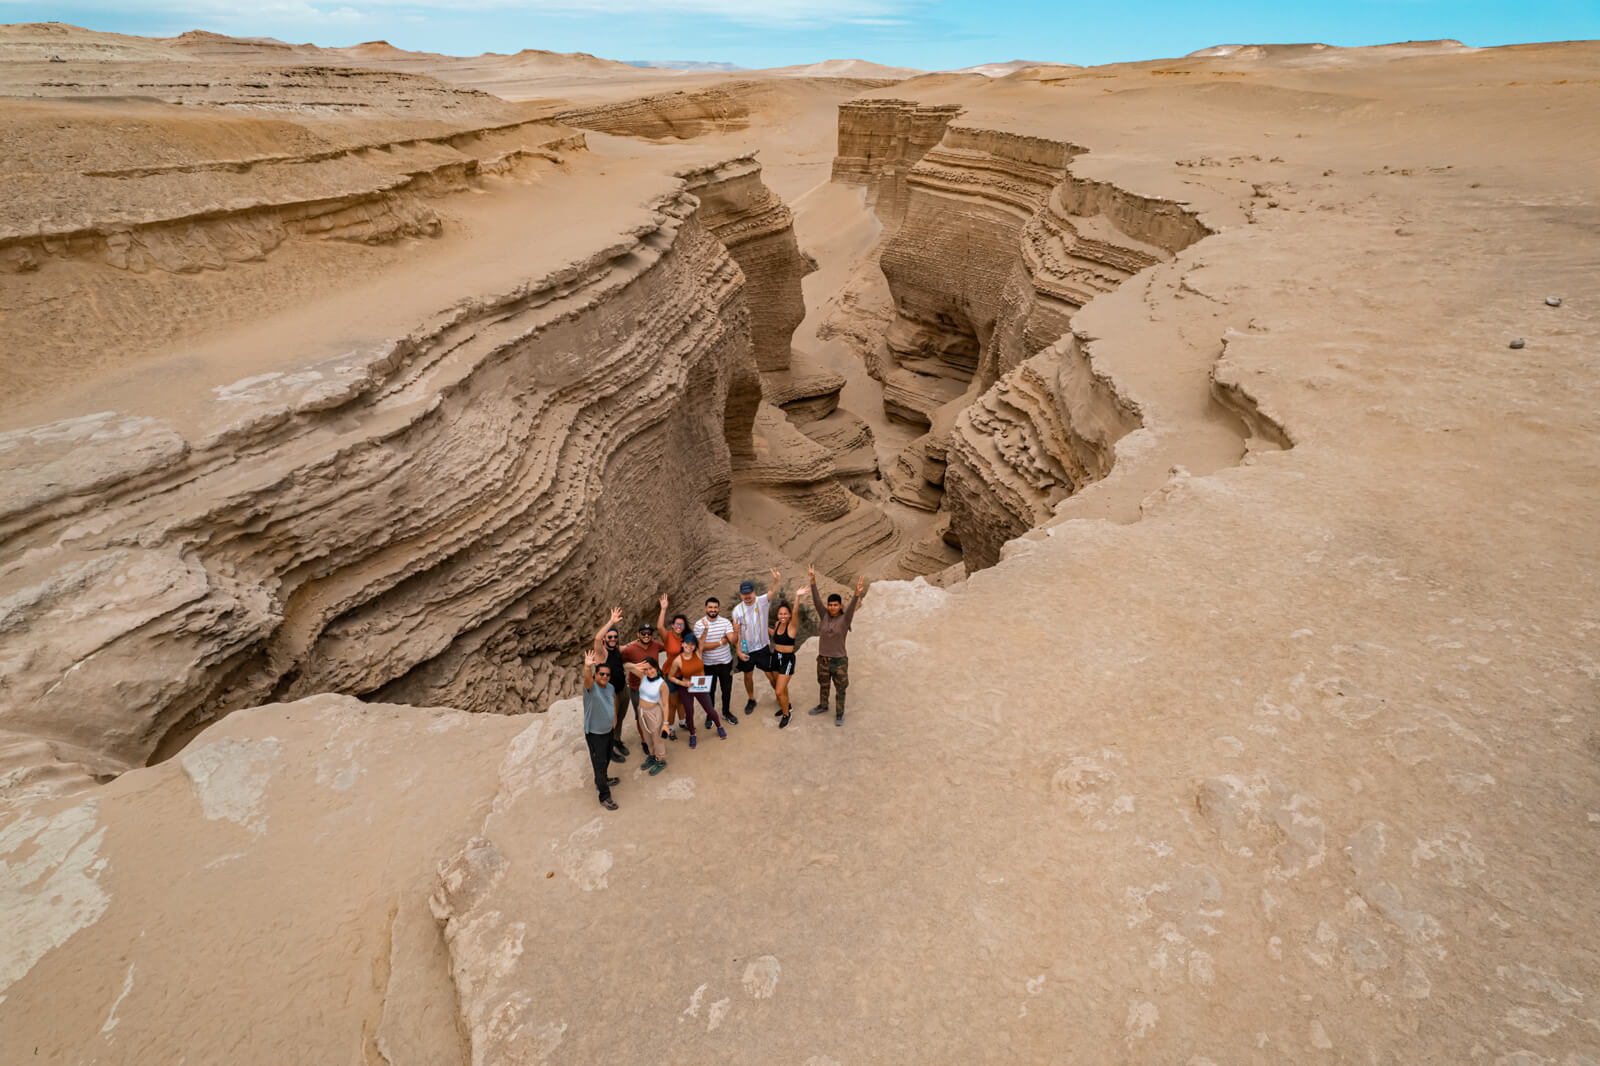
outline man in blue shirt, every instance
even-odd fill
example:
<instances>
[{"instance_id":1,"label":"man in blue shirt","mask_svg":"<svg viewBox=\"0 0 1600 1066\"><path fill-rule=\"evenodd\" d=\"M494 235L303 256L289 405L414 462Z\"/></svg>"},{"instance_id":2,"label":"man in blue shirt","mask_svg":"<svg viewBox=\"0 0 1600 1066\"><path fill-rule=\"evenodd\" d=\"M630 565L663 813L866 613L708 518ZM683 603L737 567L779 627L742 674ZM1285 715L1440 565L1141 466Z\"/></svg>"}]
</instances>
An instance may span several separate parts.
<instances>
[{"instance_id":1,"label":"man in blue shirt","mask_svg":"<svg viewBox=\"0 0 1600 1066\"><path fill-rule=\"evenodd\" d=\"M616 810L618 806L610 796L610 787L619 783L619 777L607 777L612 749L613 727L616 718L614 692L611 682L611 669L591 650L585 652L583 682L583 712L586 740L601 805L609 810Z\"/></svg>"}]
</instances>

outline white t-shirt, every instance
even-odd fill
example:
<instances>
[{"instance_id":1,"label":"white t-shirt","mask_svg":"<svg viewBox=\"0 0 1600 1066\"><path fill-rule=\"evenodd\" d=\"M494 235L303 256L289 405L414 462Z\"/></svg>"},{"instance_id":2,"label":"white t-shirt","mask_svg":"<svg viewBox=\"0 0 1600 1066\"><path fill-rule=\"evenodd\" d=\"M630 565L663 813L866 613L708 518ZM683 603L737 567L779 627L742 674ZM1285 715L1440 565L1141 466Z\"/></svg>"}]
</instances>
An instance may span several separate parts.
<instances>
[{"instance_id":1,"label":"white t-shirt","mask_svg":"<svg viewBox=\"0 0 1600 1066\"><path fill-rule=\"evenodd\" d=\"M641 702L662 703L662 689L664 682L659 676L655 679L641 678L639 688L639 697Z\"/></svg>"},{"instance_id":2,"label":"white t-shirt","mask_svg":"<svg viewBox=\"0 0 1600 1066\"><path fill-rule=\"evenodd\" d=\"M730 643L708 650L705 645L712 640L728 640L732 635L733 627L729 619L719 616L714 619L703 617L694 624L694 632L700 640L701 657L706 665L719 665L731 663L734 653Z\"/></svg>"},{"instance_id":3,"label":"white t-shirt","mask_svg":"<svg viewBox=\"0 0 1600 1066\"><path fill-rule=\"evenodd\" d=\"M738 623L744 648L747 653L766 647L769 642L768 637L767 620L769 601L768 595L764 593L757 596L752 604L746 605L742 600L735 605L732 612L732 619Z\"/></svg>"}]
</instances>

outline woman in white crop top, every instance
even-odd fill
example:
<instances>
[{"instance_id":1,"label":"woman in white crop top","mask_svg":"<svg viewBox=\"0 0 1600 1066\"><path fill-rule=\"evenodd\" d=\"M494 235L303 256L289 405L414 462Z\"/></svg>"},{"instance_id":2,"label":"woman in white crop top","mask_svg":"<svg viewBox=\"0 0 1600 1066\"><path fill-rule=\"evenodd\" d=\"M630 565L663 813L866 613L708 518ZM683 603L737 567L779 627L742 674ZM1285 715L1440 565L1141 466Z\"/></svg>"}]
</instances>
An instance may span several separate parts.
<instances>
[{"instance_id":1,"label":"woman in white crop top","mask_svg":"<svg viewBox=\"0 0 1600 1066\"><path fill-rule=\"evenodd\" d=\"M665 769L667 764L664 758L663 723L663 709L666 685L657 662L653 659L647 659L640 663L626 663L625 670L639 678L639 709L647 751L647 756L641 767L653 775Z\"/></svg>"}]
</instances>

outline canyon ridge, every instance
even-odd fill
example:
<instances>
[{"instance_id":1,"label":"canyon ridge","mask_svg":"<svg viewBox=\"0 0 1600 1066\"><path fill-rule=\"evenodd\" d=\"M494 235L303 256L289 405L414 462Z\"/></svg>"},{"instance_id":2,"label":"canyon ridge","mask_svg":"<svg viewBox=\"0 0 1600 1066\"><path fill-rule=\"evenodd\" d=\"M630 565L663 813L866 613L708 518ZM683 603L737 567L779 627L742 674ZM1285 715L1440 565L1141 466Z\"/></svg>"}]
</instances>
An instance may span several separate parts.
<instances>
[{"instance_id":1,"label":"canyon ridge","mask_svg":"<svg viewBox=\"0 0 1600 1066\"><path fill-rule=\"evenodd\" d=\"M1183 57L1095 67L1012 63L934 74L845 60L763 71L669 70L535 50L460 59L372 43L337 49L207 33L140 39L47 22L0 27L0 1058L7 1063L1021 1063L1600 1063L1600 536L1600 44L1222 45ZM615 763L617 812L596 807L579 702L581 650L615 603L631 627L780 570L789 598L811 563L825 592L871 583L854 623L849 721L800 714L781 732L770 689L726 741L671 745L665 774ZM814 617L806 615L794 705L813 703Z\"/></svg>"}]
</instances>

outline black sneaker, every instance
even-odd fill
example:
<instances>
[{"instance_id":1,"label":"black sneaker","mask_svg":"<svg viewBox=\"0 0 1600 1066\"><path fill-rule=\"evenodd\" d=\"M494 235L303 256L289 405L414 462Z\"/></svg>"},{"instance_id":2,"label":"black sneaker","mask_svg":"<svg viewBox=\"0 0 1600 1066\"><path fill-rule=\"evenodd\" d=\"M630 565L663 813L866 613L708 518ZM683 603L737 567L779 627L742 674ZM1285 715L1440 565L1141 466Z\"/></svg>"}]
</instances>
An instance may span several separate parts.
<instances>
[{"instance_id":1,"label":"black sneaker","mask_svg":"<svg viewBox=\"0 0 1600 1066\"><path fill-rule=\"evenodd\" d=\"M618 805L610 797L599 800L600 804L607 809L613 811L618 810Z\"/></svg>"},{"instance_id":2,"label":"black sneaker","mask_svg":"<svg viewBox=\"0 0 1600 1066\"><path fill-rule=\"evenodd\" d=\"M607 777L607 783L608 787L615 786L620 784L620 778L616 777Z\"/></svg>"},{"instance_id":3,"label":"black sneaker","mask_svg":"<svg viewBox=\"0 0 1600 1066\"><path fill-rule=\"evenodd\" d=\"M785 713L781 706L773 712L774 716L784 716Z\"/></svg>"},{"instance_id":4,"label":"black sneaker","mask_svg":"<svg viewBox=\"0 0 1600 1066\"><path fill-rule=\"evenodd\" d=\"M722 718L729 724L737 724L738 720L737 716L729 710L723 712Z\"/></svg>"},{"instance_id":5,"label":"black sneaker","mask_svg":"<svg viewBox=\"0 0 1600 1066\"><path fill-rule=\"evenodd\" d=\"M625 758L629 755L629 748L625 743L619 740L613 740L613 749Z\"/></svg>"},{"instance_id":6,"label":"black sneaker","mask_svg":"<svg viewBox=\"0 0 1600 1066\"><path fill-rule=\"evenodd\" d=\"M782 714L779 726L780 729L786 728L790 723L791 718L789 714Z\"/></svg>"},{"instance_id":7,"label":"black sneaker","mask_svg":"<svg viewBox=\"0 0 1600 1066\"><path fill-rule=\"evenodd\" d=\"M757 706L757 699L751 698L747 700L743 713L748 716Z\"/></svg>"},{"instance_id":8,"label":"black sneaker","mask_svg":"<svg viewBox=\"0 0 1600 1066\"><path fill-rule=\"evenodd\" d=\"M824 705L818 705L808 711L808 715L819 715L825 713L829 709Z\"/></svg>"},{"instance_id":9,"label":"black sneaker","mask_svg":"<svg viewBox=\"0 0 1600 1066\"><path fill-rule=\"evenodd\" d=\"M614 750L610 753L610 761L614 763L625 763L627 760L627 756Z\"/></svg>"}]
</instances>

